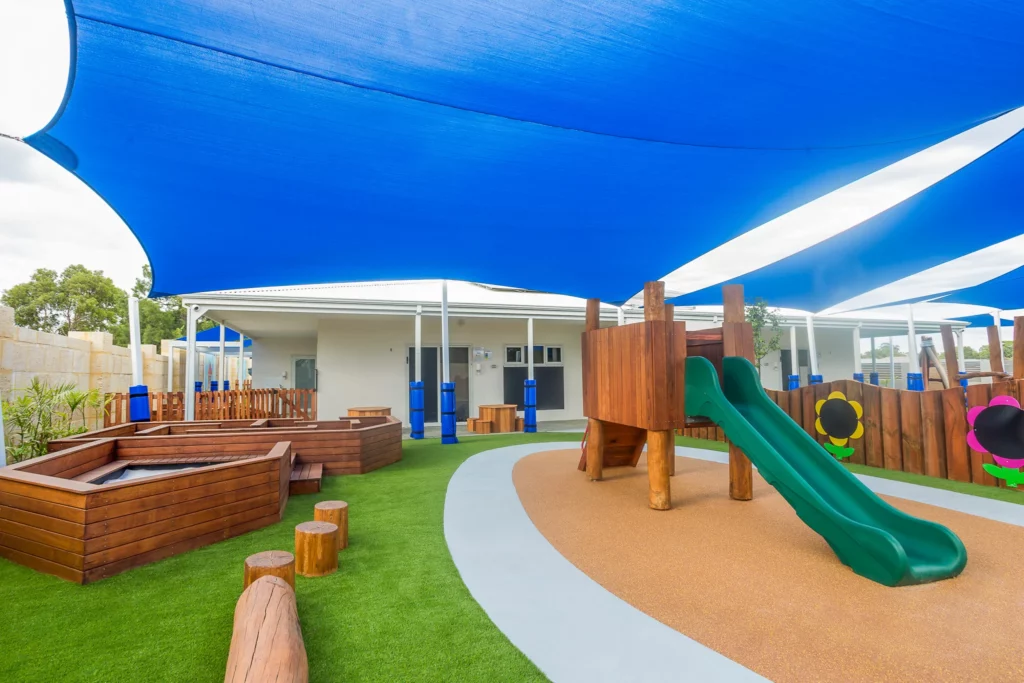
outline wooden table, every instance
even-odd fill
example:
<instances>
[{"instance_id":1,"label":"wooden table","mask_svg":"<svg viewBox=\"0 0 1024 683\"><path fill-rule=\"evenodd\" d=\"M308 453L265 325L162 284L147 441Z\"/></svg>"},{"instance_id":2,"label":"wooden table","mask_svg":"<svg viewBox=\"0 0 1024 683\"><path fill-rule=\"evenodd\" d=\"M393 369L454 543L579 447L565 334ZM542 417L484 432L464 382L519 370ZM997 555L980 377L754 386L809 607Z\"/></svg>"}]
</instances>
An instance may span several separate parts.
<instances>
[{"instance_id":1,"label":"wooden table","mask_svg":"<svg viewBox=\"0 0 1024 683\"><path fill-rule=\"evenodd\" d=\"M483 405L479 406L479 421L490 422L490 433L499 433L512 432L516 431L516 427L517 421L516 416L517 406L514 404L496 404L492 405Z\"/></svg>"},{"instance_id":2,"label":"wooden table","mask_svg":"<svg viewBox=\"0 0 1024 683\"><path fill-rule=\"evenodd\" d=\"M365 407L354 407L348 409L348 417L359 417L382 416L391 416L391 407L375 406L367 406Z\"/></svg>"}]
</instances>

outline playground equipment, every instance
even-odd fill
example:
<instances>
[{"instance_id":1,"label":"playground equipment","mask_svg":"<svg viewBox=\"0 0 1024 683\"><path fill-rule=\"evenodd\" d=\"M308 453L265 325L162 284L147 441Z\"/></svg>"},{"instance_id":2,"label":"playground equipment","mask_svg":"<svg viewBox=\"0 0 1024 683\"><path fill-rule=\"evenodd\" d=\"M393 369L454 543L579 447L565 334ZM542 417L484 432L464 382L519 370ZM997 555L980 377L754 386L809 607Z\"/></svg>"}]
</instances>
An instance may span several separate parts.
<instances>
[{"instance_id":1,"label":"playground equipment","mask_svg":"<svg viewBox=\"0 0 1024 683\"><path fill-rule=\"evenodd\" d=\"M859 575L888 586L917 584L957 576L966 564L966 552L958 537L943 526L906 515L881 500L855 478L765 394L753 362L753 328L744 321L742 286L724 287L725 313L722 329L686 333L685 324L671 322L671 308L663 304L663 288L652 282L645 286L645 323L597 330L596 305L588 305L587 328L583 335L584 381L584 410L589 420L585 464L590 479L599 480L605 466L636 465L645 440L648 448L649 506L660 511L671 507L670 484L674 461L674 441L671 430L708 422L723 428L729 440L730 497L739 500L752 499L751 460L756 464L762 477L778 491L806 524L822 536L840 559Z\"/></svg>"}]
</instances>

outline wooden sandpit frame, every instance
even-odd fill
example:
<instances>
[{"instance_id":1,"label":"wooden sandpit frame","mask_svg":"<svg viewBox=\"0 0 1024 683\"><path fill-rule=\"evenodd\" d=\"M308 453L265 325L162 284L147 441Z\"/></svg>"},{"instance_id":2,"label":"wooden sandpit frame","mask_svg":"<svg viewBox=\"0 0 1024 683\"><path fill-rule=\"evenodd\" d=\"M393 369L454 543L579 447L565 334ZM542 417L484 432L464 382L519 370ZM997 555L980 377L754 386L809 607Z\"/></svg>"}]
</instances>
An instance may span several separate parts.
<instances>
[{"instance_id":1,"label":"wooden sandpit frame","mask_svg":"<svg viewBox=\"0 0 1024 683\"><path fill-rule=\"evenodd\" d=\"M330 476L366 473L400 461L402 456L402 422L391 416L369 416L360 418L318 421L294 421L289 425L275 419L257 421L266 425L253 426L253 421L233 420L216 423L140 423L133 440L147 440L147 447L168 456L202 451L206 443L218 443L229 452L252 452L268 448L278 441L289 441L299 464L321 464L325 475ZM109 429L79 435L70 439L55 440L50 443L51 452L92 439Z\"/></svg>"},{"instance_id":2,"label":"wooden sandpit frame","mask_svg":"<svg viewBox=\"0 0 1024 683\"><path fill-rule=\"evenodd\" d=\"M0 556L19 564L83 585L133 568L279 522L288 499L294 454L287 440L237 449L217 440L195 441L195 447L174 453L149 446L146 438L93 440L59 452L0 469ZM125 481L89 483L128 465L201 464L205 466Z\"/></svg>"}]
</instances>

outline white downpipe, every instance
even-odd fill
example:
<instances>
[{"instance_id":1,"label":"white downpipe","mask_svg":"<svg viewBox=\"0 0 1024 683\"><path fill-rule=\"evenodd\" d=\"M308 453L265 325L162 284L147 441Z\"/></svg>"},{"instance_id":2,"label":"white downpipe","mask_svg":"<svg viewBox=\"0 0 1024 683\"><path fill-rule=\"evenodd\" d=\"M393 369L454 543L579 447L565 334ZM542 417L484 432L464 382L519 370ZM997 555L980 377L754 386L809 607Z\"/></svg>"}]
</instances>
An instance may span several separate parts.
<instances>
[{"instance_id":1,"label":"white downpipe","mask_svg":"<svg viewBox=\"0 0 1024 683\"><path fill-rule=\"evenodd\" d=\"M418 382L422 381L422 305L417 305L415 320L415 347L414 356L415 368L414 381Z\"/></svg>"},{"instance_id":2,"label":"white downpipe","mask_svg":"<svg viewBox=\"0 0 1024 683\"><path fill-rule=\"evenodd\" d=\"M894 340L892 336L889 337L890 369L890 374L891 388L896 388L895 363L895 353Z\"/></svg>"},{"instance_id":3,"label":"white downpipe","mask_svg":"<svg viewBox=\"0 0 1024 683\"><path fill-rule=\"evenodd\" d=\"M129 343L130 349L131 368L132 378L132 386L138 386L143 384L143 369L141 345L141 337L139 315L139 302L138 298L133 296L128 298L129 333L130 339Z\"/></svg>"},{"instance_id":4,"label":"white downpipe","mask_svg":"<svg viewBox=\"0 0 1024 683\"><path fill-rule=\"evenodd\" d=\"M224 390L224 381L227 375L226 370L225 328L225 327L222 323L219 327L219 343L218 366L218 386L220 390Z\"/></svg>"},{"instance_id":5,"label":"white downpipe","mask_svg":"<svg viewBox=\"0 0 1024 683\"><path fill-rule=\"evenodd\" d=\"M914 321L913 308L912 304L908 304L908 316L907 320L908 324L908 372L919 372L919 365L918 350L916 336L916 330Z\"/></svg>"},{"instance_id":6,"label":"white downpipe","mask_svg":"<svg viewBox=\"0 0 1024 683\"><path fill-rule=\"evenodd\" d=\"M960 372L966 372L966 367L964 349L964 343L963 338L964 332L963 328L956 331L957 341L957 350L958 368Z\"/></svg>"},{"instance_id":7,"label":"white downpipe","mask_svg":"<svg viewBox=\"0 0 1024 683\"><path fill-rule=\"evenodd\" d=\"M196 337L197 311L198 307L190 306L187 311L186 357L184 394L185 398L185 421L195 421L195 383L197 358L196 347Z\"/></svg>"},{"instance_id":8,"label":"white downpipe","mask_svg":"<svg viewBox=\"0 0 1024 683\"><path fill-rule=\"evenodd\" d=\"M809 351L810 373L812 375L818 375L818 369L816 353L816 346L814 334L813 320L813 316L808 315L806 318L806 326L807 330Z\"/></svg>"},{"instance_id":9,"label":"white downpipe","mask_svg":"<svg viewBox=\"0 0 1024 683\"><path fill-rule=\"evenodd\" d=\"M447 280L442 280L442 322L441 328L442 342L442 383L450 383L449 348L449 322L448 309L447 286Z\"/></svg>"},{"instance_id":10,"label":"white downpipe","mask_svg":"<svg viewBox=\"0 0 1024 683\"><path fill-rule=\"evenodd\" d=\"M244 353L245 343L245 340L244 334L239 333L239 352L238 359L237 382L237 389L242 391L246 378L245 355Z\"/></svg>"},{"instance_id":11,"label":"white downpipe","mask_svg":"<svg viewBox=\"0 0 1024 683\"><path fill-rule=\"evenodd\" d=\"M533 380L534 378L534 354L533 350L534 344L534 321L532 317L527 319L527 357L528 379Z\"/></svg>"}]
</instances>

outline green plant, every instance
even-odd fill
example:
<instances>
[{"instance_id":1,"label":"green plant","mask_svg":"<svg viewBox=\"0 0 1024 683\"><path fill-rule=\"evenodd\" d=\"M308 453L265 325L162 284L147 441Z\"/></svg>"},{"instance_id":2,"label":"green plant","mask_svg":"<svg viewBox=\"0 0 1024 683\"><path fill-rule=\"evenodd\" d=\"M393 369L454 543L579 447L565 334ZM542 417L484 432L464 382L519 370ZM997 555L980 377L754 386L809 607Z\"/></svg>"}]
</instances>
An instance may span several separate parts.
<instances>
[{"instance_id":1,"label":"green plant","mask_svg":"<svg viewBox=\"0 0 1024 683\"><path fill-rule=\"evenodd\" d=\"M782 335L780 328L781 320L777 309L769 308L764 300L757 298L753 305L746 306L745 314L747 322L751 324L753 330L755 363L760 376L761 366L761 360L770 353L779 349ZM767 329L768 335L763 334Z\"/></svg>"},{"instance_id":2,"label":"green plant","mask_svg":"<svg viewBox=\"0 0 1024 683\"><path fill-rule=\"evenodd\" d=\"M31 383L17 398L3 402L3 411L6 455L9 463L18 462L46 454L48 441L87 431L87 409L105 409L105 399L98 390L81 391L72 383L51 384L34 377Z\"/></svg>"}]
</instances>

